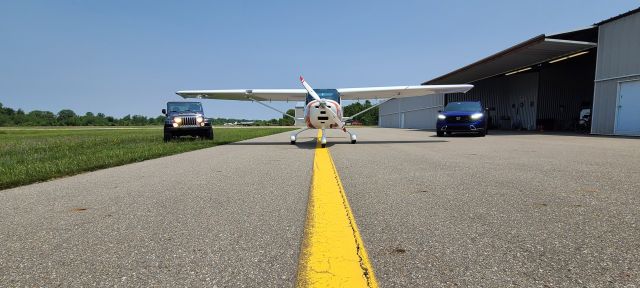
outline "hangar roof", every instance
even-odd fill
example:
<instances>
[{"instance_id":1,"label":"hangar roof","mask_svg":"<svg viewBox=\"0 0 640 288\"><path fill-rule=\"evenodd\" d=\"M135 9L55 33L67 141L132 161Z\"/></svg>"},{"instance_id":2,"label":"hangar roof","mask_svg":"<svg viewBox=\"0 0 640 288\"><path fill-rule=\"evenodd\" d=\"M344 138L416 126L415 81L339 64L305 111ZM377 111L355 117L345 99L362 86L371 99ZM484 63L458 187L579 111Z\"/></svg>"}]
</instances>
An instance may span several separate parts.
<instances>
[{"instance_id":1,"label":"hangar roof","mask_svg":"<svg viewBox=\"0 0 640 288\"><path fill-rule=\"evenodd\" d=\"M423 82L422 85L433 84L450 84L469 83L501 74L519 70L536 64L580 52L598 46L593 42L575 40L582 39L588 40L597 39L597 26L592 26L586 28L547 36L543 34L535 37L476 62L431 80Z\"/></svg>"},{"instance_id":2,"label":"hangar roof","mask_svg":"<svg viewBox=\"0 0 640 288\"><path fill-rule=\"evenodd\" d=\"M595 24L593 25L601 25L618 19L623 18L630 15L640 12L640 7L635 9L634 9L624 13L618 15L602 21Z\"/></svg>"}]
</instances>

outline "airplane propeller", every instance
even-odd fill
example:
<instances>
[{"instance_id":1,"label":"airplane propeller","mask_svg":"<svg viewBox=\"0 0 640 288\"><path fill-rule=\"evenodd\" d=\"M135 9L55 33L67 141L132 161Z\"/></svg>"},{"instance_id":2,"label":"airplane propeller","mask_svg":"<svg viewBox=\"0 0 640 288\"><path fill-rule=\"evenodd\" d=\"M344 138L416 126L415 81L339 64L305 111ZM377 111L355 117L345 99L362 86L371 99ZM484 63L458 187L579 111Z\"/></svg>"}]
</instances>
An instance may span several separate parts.
<instances>
[{"instance_id":1,"label":"airplane propeller","mask_svg":"<svg viewBox=\"0 0 640 288\"><path fill-rule=\"evenodd\" d=\"M319 102L320 106L324 108L329 111L329 115L330 114L333 121L339 125L339 128L343 128L344 124L338 115L331 109L326 109L327 107L326 99L324 99L320 98L310 85L306 82L302 75L301 77L300 75L300 80L302 84L307 91L313 98Z\"/></svg>"}]
</instances>

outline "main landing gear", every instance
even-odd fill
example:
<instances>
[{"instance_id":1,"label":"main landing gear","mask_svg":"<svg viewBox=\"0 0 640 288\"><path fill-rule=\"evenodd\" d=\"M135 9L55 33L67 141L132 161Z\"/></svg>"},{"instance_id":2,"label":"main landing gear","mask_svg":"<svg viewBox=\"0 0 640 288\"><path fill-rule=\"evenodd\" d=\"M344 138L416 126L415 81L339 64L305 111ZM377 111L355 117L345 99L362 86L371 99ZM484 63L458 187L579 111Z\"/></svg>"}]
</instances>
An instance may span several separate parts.
<instances>
[{"instance_id":1,"label":"main landing gear","mask_svg":"<svg viewBox=\"0 0 640 288\"><path fill-rule=\"evenodd\" d=\"M297 135L300 134L300 133L310 129L311 128L304 128L300 130L295 132L290 135L290 144L295 145L297 139Z\"/></svg>"},{"instance_id":2,"label":"main landing gear","mask_svg":"<svg viewBox=\"0 0 640 288\"><path fill-rule=\"evenodd\" d=\"M351 143L351 144L355 144L357 142L357 138L356 134L354 134L348 131L344 128L343 127L343 131L348 134L349 134L350 139Z\"/></svg>"}]
</instances>

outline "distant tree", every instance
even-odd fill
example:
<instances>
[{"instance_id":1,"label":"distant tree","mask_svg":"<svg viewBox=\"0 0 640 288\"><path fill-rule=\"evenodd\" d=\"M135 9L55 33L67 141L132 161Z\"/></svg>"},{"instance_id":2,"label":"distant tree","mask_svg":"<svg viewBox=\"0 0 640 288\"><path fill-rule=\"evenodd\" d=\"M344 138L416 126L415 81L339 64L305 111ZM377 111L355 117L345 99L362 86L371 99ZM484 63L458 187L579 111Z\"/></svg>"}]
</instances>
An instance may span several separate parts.
<instances>
[{"instance_id":1,"label":"distant tree","mask_svg":"<svg viewBox=\"0 0 640 288\"><path fill-rule=\"evenodd\" d=\"M112 116L108 116L106 117L105 118L105 119L107 123L107 125L112 126L113 126L117 124L117 120L113 117Z\"/></svg>"},{"instance_id":2,"label":"distant tree","mask_svg":"<svg viewBox=\"0 0 640 288\"><path fill-rule=\"evenodd\" d=\"M26 113L21 109L14 110L13 108L6 107L0 102L0 126L52 126L56 125L69 126L83 126L87 125L98 126L118 126L141 125L163 125L166 117L162 115L155 117L149 117L141 115L126 115L120 119L100 113L95 114L91 112L87 112L83 115L77 115L72 109L66 109L60 110L57 114L47 111L36 110ZM210 119L214 125L221 125L225 123L244 122L248 121L252 122L256 120L238 119L229 119L219 118L217 119ZM284 119L273 119L266 121L262 121L261 124L277 125ZM291 110L286 113L292 113Z\"/></svg>"},{"instance_id":3,"label":"distant tree","mask_svg":"<svg viewBox=\"0 0 640 288\"><path fill-rule=\"evenodd\" d=\"M125 116L118 121L119 125L123 126L127 126L131 125L131 114L130 116L129 114Z\"/></svg>"},{"instance_id":4,"label":"distant tree","mask_svg":"<svg viewBox=\"0 0 640 288\"><path fill-rule=\"evenodd\" d=\"M147 123L147 119L145 116L139 115L133 115L131 119L131 125L140 126L146 125Z\"/></svg>"},{"instance_id":5,"label":"distant tree","mask_svg":"<svg viewBox=\"0 0 640 288\"><path fill-rule=\"evenodd\" d=\"M56 124L56 115L51 112L47 111L33 110L27 114L27 121L24 125L33 126L52 126Z\"/></svg>"},{"instance_id":6,"label":"distant tree","mask_svg":"<svg viewBox=\"0 0 640 288\"><path fill-rule=\"evenodd\" d=\"M163 125L165 121L166 117L167 116L161 115L156 117L154 123L152 124L157 125Z\"/></svg>"},{"instance_id":7,"label":"distant tree","mask_svg":"<svg viewBox=\"0 0 640 288\"><path fill-rule=\"evenodd\" d=\"M281 126L292 126L295 124L295 120L293 118L283 115L283 116L279 124ZM295 117L295 109L288 109L285 114Z\"/></svg>"},{"instance_id":8,"label":"distant tree","mask_svg":"<svg viewBox=\"0 0 640 288\"><path fill-rule=\"evenodd\" d=\"M344 106L344 116L349 117L367 109L374 105L367 99L363 104L359 102L356 102L349 105ZM377 125L379 115L379 111L378 106L362 114L357 116L356 119L362 121L364 125Z\"/></svg>"},{"instance_id":9,"label":"distant tree","mask_svg":"<svg viewBox=\"0 0 640 288\"><path fill-rule=\"evenodd\" d=\"M64 109L60 111L59 111L57 116L57 120L60 125L67 126L74 126L79 124L78 121L76 113L72 110L68 109Z\"/></svg>"}]
</instances>

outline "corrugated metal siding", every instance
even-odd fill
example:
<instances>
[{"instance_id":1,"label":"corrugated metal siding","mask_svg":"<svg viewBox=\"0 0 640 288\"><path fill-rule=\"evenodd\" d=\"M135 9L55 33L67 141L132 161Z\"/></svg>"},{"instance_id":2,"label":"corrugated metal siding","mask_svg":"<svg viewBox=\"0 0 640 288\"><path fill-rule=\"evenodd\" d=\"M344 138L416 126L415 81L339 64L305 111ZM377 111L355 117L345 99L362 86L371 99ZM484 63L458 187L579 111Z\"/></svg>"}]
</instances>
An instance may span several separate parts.
<instances>
[{"instance_id":1,"label":"corrugated metal siding","mask_svg":"<svg viewBox=\"0 0 640 288\"><path fill-rule=\"evenodd\" d=\"M596 51L592 50L587 54L559 62L546 65L540 72L539 83L537 118L542 123L553 123L554 129L574 129L578 118L580 109L584 107L591 107L593 96L593 83L595 71Z\"/></svg>"},{"instance_id":2,"label":"corrugated metal siding","mask_svg":"<svg viewBox=\"0 0 640 288\"><path fill-rule=\"evenodd\" d=\"M399 123L398 116L399 106L398 99L392 99L379 106L379 121L378 126L382 127L391 128L399 128Z\"/></svg>"},{"instance_id":3,"label":"corrugated metal siding","mask_svg":"<svg viewBox=\"0 0 640 288\"><path fill-rule=\"evenodd\" d=\"M618 91L619 82L631 80L640 78L637 76L633 76L629 77L625 77L609 81L604 81L596 82L594 94L594 104L592 116L592 129L591 133L596 134L614 134L615 128L615 119L616 119Z\"/></svg>"},{"instance_id":4,"label":"corrugated metal siding","mask_svg":"<svg viewBox=\"0 0 640 288\"><path fill-rule=\"evenodd\" d=\"M640 73L640 13L636 13L620 19L604 24L599 27L598 52L598 64L596 74L596 80Z\"/></svg>"},{"instance_id":5,"label":"corrugated metal siding","mask_svg":"<svg viewBox=\"0 0 640 288\"><path fill-rule=\"evenodd\" d=\"M472 83L476 86L465 94L458 93L454 94L447 94L446 98L447 102L463 101L480 101L484 107L491 109L490 116L492 125L504 129L508 129L517 128L521 126L527 129L535 130L536 116L536 106L538 90L538 72L529 72L520 74L491 78Z\"/></svg>"},{"instance_id":6,"label":"corrugated metal siding","mask_svg":"<svg viewBox=\"0 0 640 288\"><path fill-rule=\"evenodd\" d=\"M636 13L620 19L604 24L599 27L599 34L596 73L596 81L594 91L594 104L592 116L592 133L597 134L613 134L616 114L616 107L618 87L618 82L630 79L637 78L637 76L623 77L624 76L640 74L640 30L640 13Z\"/></svg>"},{"instance_id":7,"label":"corrugated metal siding","mask_svg":"<svg viewBox=\"0 0 640 288\"><path fill-rule=\"evenodd\" d=\"M379 115L379 126L384 127L397 128L401 128L401 115L404 114L404 128L425 129L435 129L437 114L444 104L444 97L441 93L436 95L431 95L405 98L397 99L393 99L381 105Z\"/></svg>"}]
</instances>

